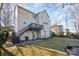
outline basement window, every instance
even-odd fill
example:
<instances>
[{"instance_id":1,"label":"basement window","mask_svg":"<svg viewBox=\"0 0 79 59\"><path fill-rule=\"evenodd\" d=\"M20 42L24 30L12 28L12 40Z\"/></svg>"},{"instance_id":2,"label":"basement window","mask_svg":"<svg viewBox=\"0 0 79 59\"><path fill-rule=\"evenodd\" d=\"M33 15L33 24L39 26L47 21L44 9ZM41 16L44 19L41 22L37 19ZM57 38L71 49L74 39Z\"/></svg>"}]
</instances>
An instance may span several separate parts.
<instances>
[{"instance_id":1,"label":"basement window","mask_svg":"<svg viewBox=\"0 0 79 59\"><path fill-rule=\"evenodd\" d=\"M26 24L26 22L23 23Z\"/></svg>"}]
</instances>

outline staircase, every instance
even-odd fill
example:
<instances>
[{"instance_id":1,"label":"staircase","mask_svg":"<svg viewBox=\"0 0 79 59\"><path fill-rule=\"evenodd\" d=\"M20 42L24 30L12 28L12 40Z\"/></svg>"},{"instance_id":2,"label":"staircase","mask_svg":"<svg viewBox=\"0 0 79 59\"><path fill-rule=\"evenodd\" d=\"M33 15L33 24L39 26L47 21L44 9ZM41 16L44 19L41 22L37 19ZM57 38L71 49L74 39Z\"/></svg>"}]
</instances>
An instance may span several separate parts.
<instances>
[{"instance_id":1,"label":"staircase","mask_svg":"<svg viewBox=\"0 0 79 59\"><path fill-rule=\"evenodd\" d=\"M34 23L32 23L28 25L23 28L19 31L19 36L18 34L19 37L23 34L29 29L31 29L36 30L34 29L41 30L43 27L43 25L41 25Z\"/></svg>"}]
</instances>

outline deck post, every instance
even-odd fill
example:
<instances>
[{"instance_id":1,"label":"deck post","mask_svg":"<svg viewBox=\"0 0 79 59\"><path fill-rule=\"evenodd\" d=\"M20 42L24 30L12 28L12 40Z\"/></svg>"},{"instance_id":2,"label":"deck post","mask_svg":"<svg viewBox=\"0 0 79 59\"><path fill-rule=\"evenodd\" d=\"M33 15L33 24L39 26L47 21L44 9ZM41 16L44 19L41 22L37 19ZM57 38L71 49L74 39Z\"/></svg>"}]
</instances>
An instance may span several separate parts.
<instances>
[{"instance_id":1,"label":"deck post","mask_svg":"<svg viewBox=\"0 0 79 59\"><path fill-rule=\"evenodd\" d=\"M34 41L34 31L32 27L32 38Z\"/></svg>"}]
</instances>

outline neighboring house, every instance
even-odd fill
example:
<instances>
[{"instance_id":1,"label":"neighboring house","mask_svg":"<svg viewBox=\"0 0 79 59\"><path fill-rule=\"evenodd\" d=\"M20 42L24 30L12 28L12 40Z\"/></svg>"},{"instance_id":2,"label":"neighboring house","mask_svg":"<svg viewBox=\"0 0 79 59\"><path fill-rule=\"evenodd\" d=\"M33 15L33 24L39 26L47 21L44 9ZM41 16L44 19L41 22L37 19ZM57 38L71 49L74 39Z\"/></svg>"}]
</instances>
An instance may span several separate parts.
<instances>
[{"instance_id":1,"label":"neighboring house","mask_svg":"<svg viewBox=\"0 0 79 59\"><path fill-rule=\"evenodd\" d=\"M65 28L64 30L64 34L65 36L69 36L70 32L68 28Z\"/></svg>"},{"instance_id":2,"label":"neighboring house","mask_svg":"<svg viewBox=\"0 0 79 59\"><path fill-rule=\"evenodd\" d=\"M18 37L19 35L21 40L25 40L25 37L28 37L29 39L30 40L44 38L49 38L51 36L50 31L50 26L49 17L46 11L45 10L36 14L22 7L17 5L15 8L15 12L14 15L15 13L14 26L14 30L16 33Z\"/></svg>"},{"instance_id":3,"label":"neighboring house","mask_svg":"<svg viewBox=\"0 0 79 59\"><path fill-rule=\"evenodd\" d=\"M51 26L51 31L55 33L53 34L59 35L63 35L64 34L63 31L63 26L61 25L57 25L55 24Z\"/></svg>"}]
</instances>

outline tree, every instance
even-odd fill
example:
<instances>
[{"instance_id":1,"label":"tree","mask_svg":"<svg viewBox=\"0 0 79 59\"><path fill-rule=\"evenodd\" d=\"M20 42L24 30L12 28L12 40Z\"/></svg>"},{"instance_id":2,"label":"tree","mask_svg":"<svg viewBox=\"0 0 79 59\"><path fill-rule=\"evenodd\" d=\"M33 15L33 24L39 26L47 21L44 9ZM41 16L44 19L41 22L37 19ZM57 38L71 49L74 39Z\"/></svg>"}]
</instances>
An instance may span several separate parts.
<instances>
[{"instance_id":1,"label":"tree","mask_svg":"<svg viewBox=\"0 0 79 59\"><path fill-rule=\"evenodd\" d=\"M10 19L11 13L10 9L10 5L11 4L7 3L5 4L4 5L3 10L3 14L2 18L3 16L3 20L4 26L5 28L9 26Z\"/></svg>"},{"instance_id":2,"label":"tree","mask_svg":"<svg viewBox=\"0 0 79 59\"><path fill-rule=\"evenodd\" d=\"M6 50L3 46L3 45L7 40L9 34L7 29L6 31L7 27L6 29L7 25L6 24L7 24L6 20L8 20L10 16L7 14L9 14L9 10L7 10L4 8L4 4L2 3L1 2L0 11L0 21L5 20L4 24L5 24L5 27L2 29L1 27L0 30L0 55L4 54L1 52L2 50ZM1 21L0 24L1 26ZM7 7L8 7L8 6L7 5ZM3 13L2 14L2 12L3 12Z\"/></svg>"},{"instance_id":3,"label":"tree","mask_svg":"<svg viewBox=\"0 0 79 59\"><path fill-rule=\"evenodd\" d=\"M79 33L79 7L78 9L79 5L79 4L76 4L74 5L70 8L69 8L71 15L74 20L73 19L73 24L78 35Z\"/></svg>"}]
</instances>

